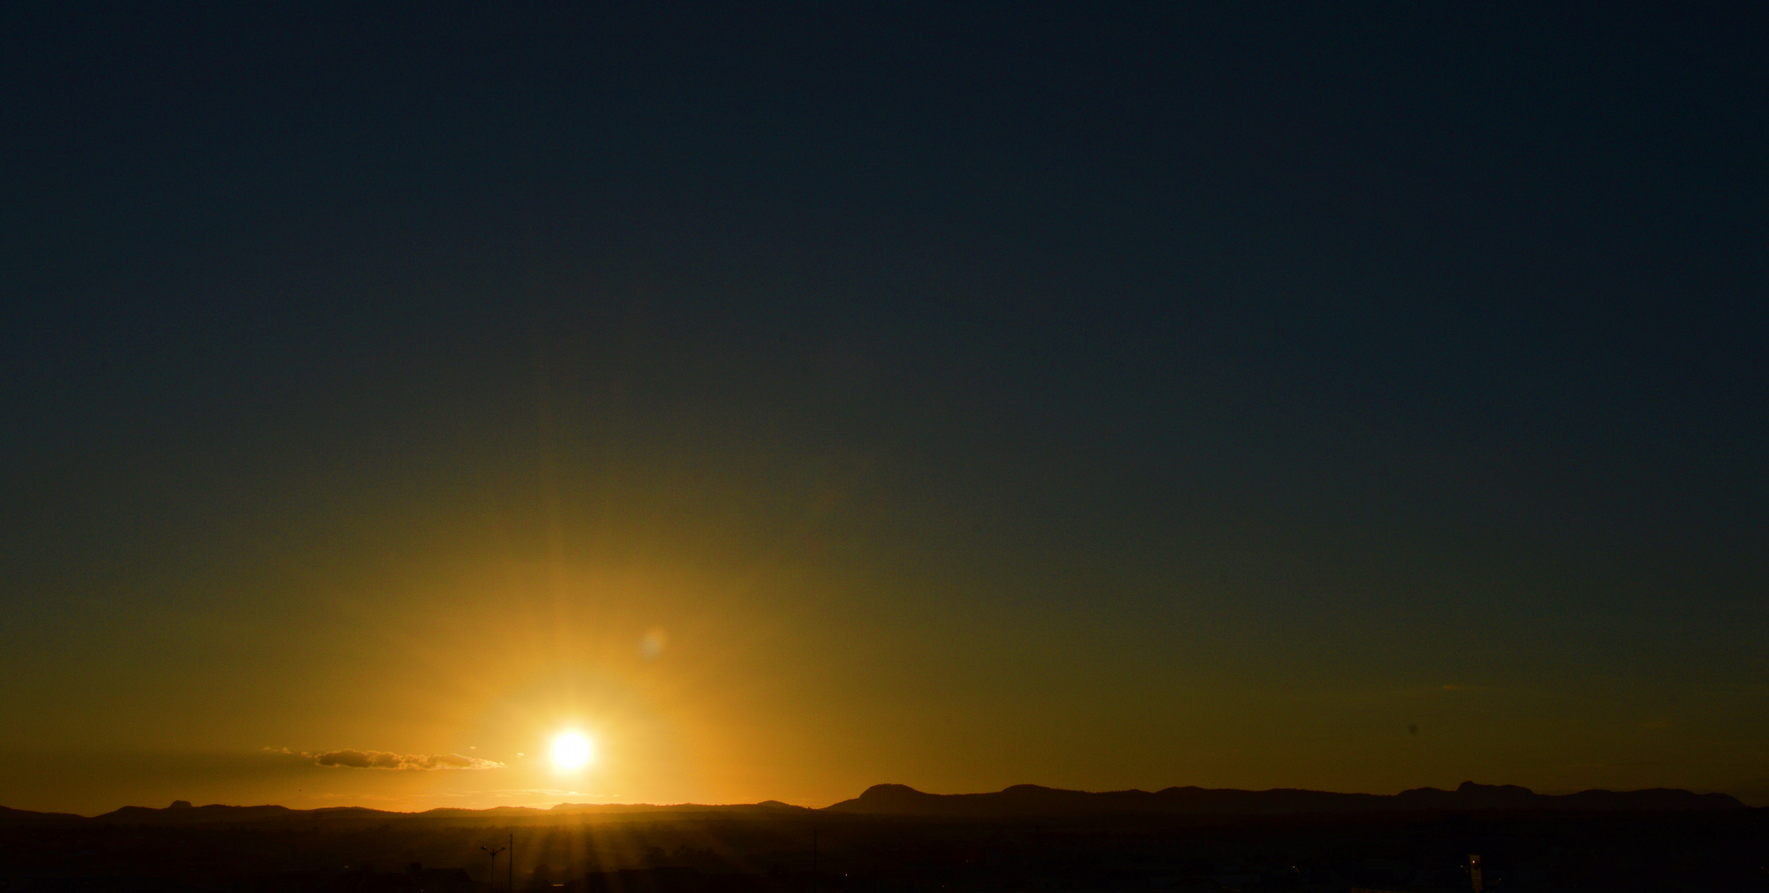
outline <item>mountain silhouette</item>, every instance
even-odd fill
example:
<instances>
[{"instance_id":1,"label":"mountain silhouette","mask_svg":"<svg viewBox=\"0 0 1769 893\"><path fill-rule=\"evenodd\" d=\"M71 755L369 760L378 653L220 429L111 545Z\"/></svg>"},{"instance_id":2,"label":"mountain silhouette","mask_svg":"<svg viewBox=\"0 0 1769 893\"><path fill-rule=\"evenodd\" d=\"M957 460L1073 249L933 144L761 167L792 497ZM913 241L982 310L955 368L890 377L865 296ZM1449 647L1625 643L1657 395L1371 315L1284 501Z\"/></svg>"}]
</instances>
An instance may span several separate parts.
<instances>
[{"instance_id":1,"label":"mountain silhouette","mask_svg":"<svg viewBox=\"0 0 1769 893\"><path fill-rule=\"evenodd\" d=\"M76 825L91 821L85 817L73 814L37 812L25 810L19 810L0 806L0 828L23 827L35 827Z\"/></svg>"},{"instance_id":2,"label":"mountain silhouette","mask_svg":"<svg viewBox=\"0 0 1769 893\"><path fill-rule=\"evenodd\" d=\"M288 818L299 812L319 812L320 810L303 811L275 805L245 806L209 805L194 807L183 801L176 801L173 805L162 809L134 806L129 806L95 817L95 821L117 823L153 825L176 824L203 824L217 822L246 822Z\"/></svg>"},{"instance_id":3,"label":"mountain silhouette","mask_svg":"<svg viewBox=\"0 0 1769 893\"><path fill-rule=\"evenodd\" d=\"M868 815L908 815L978 818L985 817L1163 814L1194 815L1296 815L1334 813L1550 809L1565 810L1661 810L1743 808L1744 804L1727 794L1697 794L1673 788L1623 792L1592 790L1566 795L1542 795L1520 786L1464 783L1453 791L1422 787L1393 795L1322 792L1296 789L1256 791L1175 787L1153 792L1134 790L1093 793L1019 784L993 793L943 795L925 793L901 784L876 784L856 798L825 807L826 812Z\"/></svg>"},{"instance_id":4,"label":"mountain silhouette","mask_svg":"<svg viewBox=\"0 0 1769 893\"><path fill-rule=\"evenodd\" d=\"M1628 791L1589 790L1565 795L1542 795L1520 786L1464 783L1452 791L1424 787L1386 795L1283 789L1260 791L1174 787L1155 792L1137 791L1086 792L1023 784L990 793L935 795L900 784L875 784L857 797L816 810L772 800L751 804L600 804L560 803L551 808L497 807L486 809L440 808L410 813L355 807L330 807L302 810L275 805L235 806L214 804L195 807L181 800L166 808L129 806L94 817L0 808L0 828L93 825L190 825L224 823L326 822L356 824L422 817L454 819L599 815L724 813L776 817L820 813L835 816L913 816L967 818L1070 817L1113 815L1275 816L1290 815L1503 810L1647 811L1747 808L1727 793L1697 794L1677 788Z\"/></svg>"}]
</instances>

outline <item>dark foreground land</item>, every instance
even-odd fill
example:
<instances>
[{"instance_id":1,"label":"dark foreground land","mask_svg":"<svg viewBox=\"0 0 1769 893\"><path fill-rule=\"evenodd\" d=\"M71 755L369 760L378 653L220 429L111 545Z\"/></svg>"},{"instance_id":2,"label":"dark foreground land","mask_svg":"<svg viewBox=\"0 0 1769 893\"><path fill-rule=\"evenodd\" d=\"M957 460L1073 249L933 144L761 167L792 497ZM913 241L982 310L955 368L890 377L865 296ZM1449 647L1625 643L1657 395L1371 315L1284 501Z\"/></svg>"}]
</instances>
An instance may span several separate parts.
<instances>
[{"instance_id":1,"label":"dark foreground land","mask_svg":"<svg viewBox=\"0 0 1769 893\"><path fill-rule=\"evenodd\" d=\"M1468 856L1480 855L1485 890L1769 890L1769 810L1742 807L1613 809L1543 808L1209 815L1169 810L1116 814L1070 803L1067 815L1052 806L1009 815L975 815L975 800L951 809L928 807L915 814L777 806L461 811L404 814L355 809L296 811L278 807L131 809L93 818L0 811L0 890L179 890L388 893L484 893L508 888L583 893L806 893L944 891L1441 891L1473 889ZM480 849L515 845L514 871L505 852L493 858Z\"/></svg>"}]
</instances>

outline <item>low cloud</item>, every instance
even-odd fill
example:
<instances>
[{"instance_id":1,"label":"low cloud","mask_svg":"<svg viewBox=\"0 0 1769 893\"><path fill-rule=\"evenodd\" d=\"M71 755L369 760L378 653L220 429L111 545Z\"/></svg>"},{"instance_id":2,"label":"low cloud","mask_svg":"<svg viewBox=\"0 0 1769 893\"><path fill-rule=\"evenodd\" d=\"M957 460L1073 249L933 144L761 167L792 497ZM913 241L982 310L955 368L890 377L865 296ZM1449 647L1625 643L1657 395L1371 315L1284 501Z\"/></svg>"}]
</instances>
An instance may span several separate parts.
<instances>
[{"instance_id":1,"label":"low cloud","mask_svg":"<svg viewBox=\"0 0 1769 893\"><path fill-rule=\"evenodd\" d=\"M575 791L556 789L511 789L513 790L460 791L438 792L422 795L428 797L440 799L455 799L490 796L501 797L527 796L562 797L601 796L607 795L588 795Z\"/></svg>"},{"instance_id":2,"label":"low cloud","mask_svg":"<svg viewBox=\"0 0 1769 893\"><path fill-rule=\"evenodd\" d=\"M432 771L437 770L478 770L504 768L504 763L456 754L401 754L389 752L346 749L319 753L301 752L301 756L313 759L316 765L329 767L375 769Z\"/></svg>"}]
</instances>

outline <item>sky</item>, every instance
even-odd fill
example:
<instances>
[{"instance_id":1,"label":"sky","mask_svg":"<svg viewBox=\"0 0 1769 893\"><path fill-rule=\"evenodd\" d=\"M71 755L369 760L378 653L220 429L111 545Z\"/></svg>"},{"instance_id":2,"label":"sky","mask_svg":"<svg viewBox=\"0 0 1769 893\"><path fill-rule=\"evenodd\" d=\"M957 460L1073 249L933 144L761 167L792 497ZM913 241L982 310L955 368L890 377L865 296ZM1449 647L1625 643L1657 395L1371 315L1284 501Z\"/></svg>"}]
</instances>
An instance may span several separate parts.
<instances>
[{"instance_id":1,"label":"sky","mask_svg":"<svg viewBox=\"0 0 1769 893\"><path fill-rule=\"evenodd\" d=\"M1763 14L1745 4L1568 8L1243 4L1209 7L876 4L732 5L647 2L505 8L7 4L0 11L0 505L0 806L85 813L178 800L402 809L595 802L788 802L821 807L887 781L947 794L1031 783L1067 788L1288 787L1381 793L1474 780L1539 789L1686 787L1769 805L1768 501L1762 446L1769 422ZM594 741L592 762L564 772L548 756L567 729Z\"/></svg>"}]
</instances>

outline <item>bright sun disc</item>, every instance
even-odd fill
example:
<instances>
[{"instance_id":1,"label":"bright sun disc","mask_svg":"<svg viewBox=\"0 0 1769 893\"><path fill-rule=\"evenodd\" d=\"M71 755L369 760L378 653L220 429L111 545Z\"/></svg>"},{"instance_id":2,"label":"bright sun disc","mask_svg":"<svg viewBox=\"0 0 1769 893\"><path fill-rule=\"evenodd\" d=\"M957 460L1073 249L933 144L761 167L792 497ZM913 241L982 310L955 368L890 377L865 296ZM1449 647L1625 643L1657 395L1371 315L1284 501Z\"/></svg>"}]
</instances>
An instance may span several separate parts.
<instances>
[{"instance_id":1,"label":"bright sun disc","mask_svg":"<svg viewBox=\"0 0 1769 893\"><path fill-rule=\"evenodd\" d=\"M552 758L558 769L573 770L580 768L590 761L592 754L591 742L584 735L574 732L560 733L554 740L552 747Z\"/></svg>"}]
</instances>

